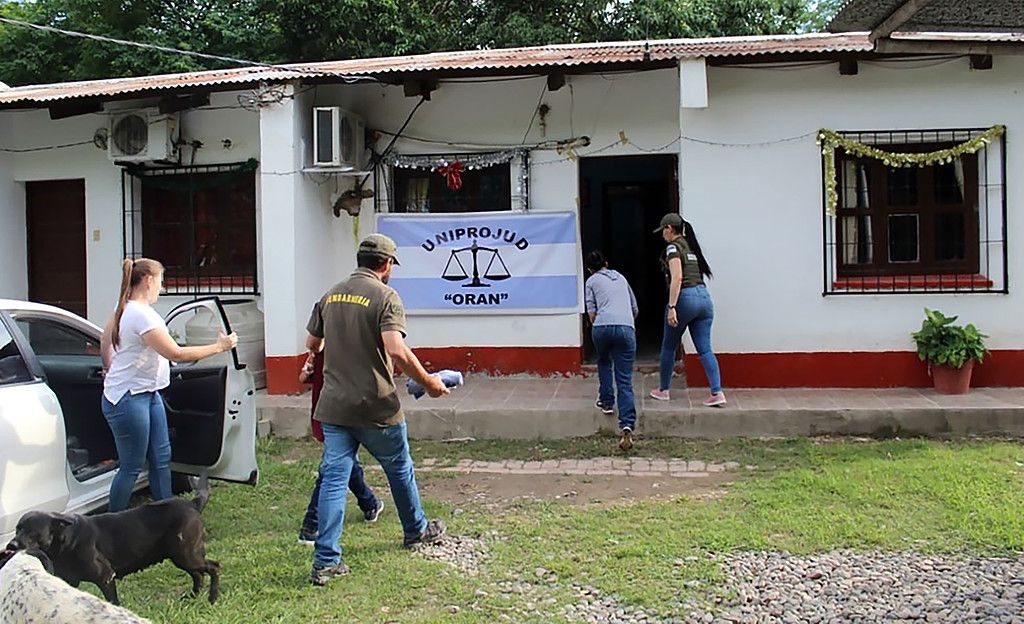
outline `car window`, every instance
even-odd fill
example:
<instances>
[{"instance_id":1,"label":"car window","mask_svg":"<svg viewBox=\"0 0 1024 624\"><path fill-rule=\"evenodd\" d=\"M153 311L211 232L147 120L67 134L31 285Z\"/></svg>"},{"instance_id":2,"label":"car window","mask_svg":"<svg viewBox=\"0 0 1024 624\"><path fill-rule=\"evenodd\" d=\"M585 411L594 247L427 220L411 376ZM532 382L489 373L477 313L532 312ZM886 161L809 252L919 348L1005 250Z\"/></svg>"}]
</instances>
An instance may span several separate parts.
<instances>
[{"instance_id":1,"label":"car window","mask_svg":"<svg viewBox=\"0 0 1024 624\"><path fill-rule=\"evenodd\" d=\"M19 350L11 335L4 326L0 323L0 385L29 382L33 379Z\"/></svg>"},{"instance_id":2,"label":"car window","mask_svg":"<svg viewBox=\"0 0 1024 624\"><path fill-rule=\"evenodd\" d=\"M31 347L37 356L58 356L81 355L97 356L101 354L99 341L76 329L50 319L22 318L16 320L18 326L28 340Z\"/></svg>"}]
</instances>

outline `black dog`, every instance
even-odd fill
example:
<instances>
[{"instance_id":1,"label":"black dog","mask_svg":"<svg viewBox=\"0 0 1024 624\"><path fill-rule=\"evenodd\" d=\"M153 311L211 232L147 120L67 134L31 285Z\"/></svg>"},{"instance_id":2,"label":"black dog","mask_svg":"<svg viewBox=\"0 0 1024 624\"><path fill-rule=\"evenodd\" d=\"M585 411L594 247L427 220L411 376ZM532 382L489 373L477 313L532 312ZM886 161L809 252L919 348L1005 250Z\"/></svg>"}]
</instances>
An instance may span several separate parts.
<instances>
[{"instance_id":1,"label":"black dog","mask_svg":"<svg viewBox=\"0 0 1024 624\"><path fill-rule=\"evenodd\" d=\"M205 477L198 482L197 495L190 501L174 499L150 503L127 511L89 516L36 512L28 512L18 522L15 536L7 549L22 550L35 548L45 552L52 562L54 574L76 588L82 580L97 584L107 600L114 604L120 604L114 580L168 559L191 576L193 581L192 596L198 595L203 583L203 572L210 575L209 599L212 604L219 595L219 562L206 559L203 522L200 515L209 498L208 483Z\"/></svg>"}]
</instances>

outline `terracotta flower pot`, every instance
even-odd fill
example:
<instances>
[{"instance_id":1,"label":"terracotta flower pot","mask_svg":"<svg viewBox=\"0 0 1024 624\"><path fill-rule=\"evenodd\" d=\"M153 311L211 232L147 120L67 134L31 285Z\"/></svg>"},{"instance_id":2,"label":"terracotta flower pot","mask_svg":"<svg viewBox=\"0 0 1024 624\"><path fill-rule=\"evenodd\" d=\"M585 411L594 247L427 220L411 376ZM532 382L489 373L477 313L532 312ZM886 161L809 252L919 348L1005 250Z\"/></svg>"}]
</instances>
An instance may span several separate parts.
<instances>
[{"instance_id":1,"label":"terracotta flower pot","mask_svg":"<svg viewBox=\"0 0 1024 624\"><path fill-rule=\"evenodd\" d=\"M931 366L931 373L935 390L941 394L967 394L969 390L973 368L975 361L972 359L965 362L964 367L957 369L947 365L937 366Z\"/></svg>"}]
</instances>

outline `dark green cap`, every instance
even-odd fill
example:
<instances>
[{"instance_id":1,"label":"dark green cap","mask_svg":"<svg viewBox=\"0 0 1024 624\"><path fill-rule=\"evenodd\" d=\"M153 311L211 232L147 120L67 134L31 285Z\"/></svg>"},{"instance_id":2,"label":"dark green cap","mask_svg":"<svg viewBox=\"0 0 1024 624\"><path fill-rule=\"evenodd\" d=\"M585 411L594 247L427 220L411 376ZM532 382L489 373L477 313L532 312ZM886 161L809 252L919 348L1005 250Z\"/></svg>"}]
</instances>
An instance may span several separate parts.
<instances>
[{"instance_id":1,"label":"dark green cap","mask_svg":"<svg viewBox=\"0 0 1024 624\"><path fill-rule=\"evenodd\" d=\"M682 227L683 223L682 217L677 213L668 213L661 219L659 227L652 231L655 233L660 233L664 227L671 225L678 229Z\"/></svg>"},{"instance_id":2,"label":"dark green cap","mask_svg":"<svg viewBox=\"0 0 1024 624\"><path fill-rule=\"evenodd\" d=\"M400 264L397 257L397 247L394 241L386 235L374 233L369 235L361 241L358 248L358 252L375 254L392 258L396 264Z\"/></svg>"}]
</instances>

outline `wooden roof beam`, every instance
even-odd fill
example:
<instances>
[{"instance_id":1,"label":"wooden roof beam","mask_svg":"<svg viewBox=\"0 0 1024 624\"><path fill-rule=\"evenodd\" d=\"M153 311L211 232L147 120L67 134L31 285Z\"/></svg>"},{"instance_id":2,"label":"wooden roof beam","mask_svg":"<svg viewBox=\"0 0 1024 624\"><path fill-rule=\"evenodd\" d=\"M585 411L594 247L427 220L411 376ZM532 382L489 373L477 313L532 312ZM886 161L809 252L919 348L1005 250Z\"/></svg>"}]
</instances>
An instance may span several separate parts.
<instances>
[{"instance_id":1,"label":"wooden roof beam","mask_svg":"<svg viewBox=\"0 0 1024 624\"><path fill-rule=\"evenodd\" d=\"M869 36L869 40L873 42L879 39L887 37L913 18L915 14L928 5L935 1L933 0L906 0L890 15L873 29Z\"/></svg>"},{"instance_id":2,"label":"wooden roof beam","mask_svg":"<svg viewBox=\"0 0 1024 624\"><path fill-rule=\"evenodd\" d=\"M887 38L876 42L876 52L882 54L939 54L962 55L1004 55L1015 56L1024 55L1024 44L1008 42L979 42L927 40L904 40Z\"/></svg>"}]
</instances>

